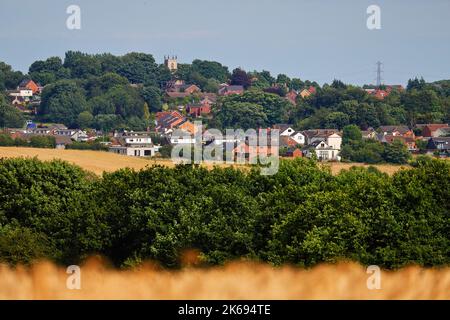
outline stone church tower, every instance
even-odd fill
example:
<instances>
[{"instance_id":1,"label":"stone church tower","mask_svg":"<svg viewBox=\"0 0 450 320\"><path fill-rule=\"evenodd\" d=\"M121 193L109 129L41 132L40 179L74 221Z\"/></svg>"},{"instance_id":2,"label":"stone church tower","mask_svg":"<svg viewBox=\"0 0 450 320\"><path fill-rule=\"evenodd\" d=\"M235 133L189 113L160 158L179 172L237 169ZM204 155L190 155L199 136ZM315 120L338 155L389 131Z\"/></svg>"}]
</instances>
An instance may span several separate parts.
<instances>
[{"instance_id":1,"label":"stone church tower","mask_svg":"<svg viewBox=\"0 0 450 320\"><path fill-rule=\"evenodd\" d=\"M164 63L167 68L171 71L173 72L177 70L178 66L177 60L177 56L171 56L173 57L165 56L164 59Z\"/></svg>"}]
</instances>

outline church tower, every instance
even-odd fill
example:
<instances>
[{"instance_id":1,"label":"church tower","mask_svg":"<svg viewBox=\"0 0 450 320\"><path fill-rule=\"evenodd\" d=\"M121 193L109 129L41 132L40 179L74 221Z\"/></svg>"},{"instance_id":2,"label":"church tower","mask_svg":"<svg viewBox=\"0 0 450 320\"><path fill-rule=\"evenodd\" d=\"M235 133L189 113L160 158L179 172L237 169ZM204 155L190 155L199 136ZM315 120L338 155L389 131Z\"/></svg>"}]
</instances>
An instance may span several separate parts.
<instances>
[{"instance_id":1,"label":"church tower","mask_svg":"<svg viewBox=\"0 0 450 320\"><path fill-rule=\"evenodd\" d=\"M172 72L176 71L178 67L177 58L177 56L171 56L173 57L167 56L165 56L164 59L164 63L167 68Z\"/></svg>"}]
</instances>

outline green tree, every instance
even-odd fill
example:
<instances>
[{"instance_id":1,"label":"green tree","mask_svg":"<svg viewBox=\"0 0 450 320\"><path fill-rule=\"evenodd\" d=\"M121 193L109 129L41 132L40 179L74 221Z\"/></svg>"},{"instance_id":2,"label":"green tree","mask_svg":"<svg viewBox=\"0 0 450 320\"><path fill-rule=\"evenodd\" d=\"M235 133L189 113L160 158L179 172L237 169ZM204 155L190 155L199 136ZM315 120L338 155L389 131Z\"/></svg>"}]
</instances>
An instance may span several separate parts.
<instances>
[{"instance_id":1,"label":"green tree","mask_svg":"<svg viewBox=\"0 0 450 320\"><path fill-rule=\"evenodd\" d=\"M77 122L79 128L84 129L89 128L92 126L94 118L92 114L88 111L83 111L78 115Z\"/></svg>"},{"instance_id":2,"label":"green tree","mask_svg":"<svg viewBox=\"0 0 450 320\"><path fill-rule=\"evenodd\" d=\"M15 128L19 128L23 127L24 123L24 119L22 113L14 107L9 104L4 97L0 94L0 128L6 128L4 127Z\"/></svg>"},{"instance_id":3,"label":"green tree","mask_svg":"<svg viewBox=\"0 0 450 320\"><path fill-rule=\"evenodd\" d=\"M248 129L256 129L262 127L267 127L268 123L267 115L264 112L263 107L257 104L253 104L248 102L230 102L224 104L221 109L217 116L217 120L222 124L223 128L240 128L245 130Z\"/></svg>"},{"instance_id":4,"label":"green tree","mask_svg":"<svg viewBox=\"0 0 450 320\"><path fill-rule=\"evenodd\" d=\"M358 142L362 141L362 135L361 131L359 127L355 125L348 125L343 128L342 144L345 145L351 144L351 142Z\"/></svg>"},{"instance_id":5,"label":"green tree","mask_svg":"<svg viewBox=\"0 0 450 320\"><path fill-rule=\"evenodd\" d=\"M0 90L11 89L16 89L20 82L25 78L23 74L19 71L14 71L11 66L3 62L0 62Z\"/></svg>"},{"instance_id":6,"label":"green tree","mask_svg":"<svg viewBox=\"0 0 450 320\"><path fill-rule=\"evenodd\" d=\"M63 123L69 126L76 126L77 117L82 111L87 111L88 107L83 90L74 82L69 80L62 80L46 86L42 94L42 101L38 109L39 116L46 121Z\"/></svg>"},{"instance_id":7,"label":"green tree","mask_svg":"<svg viewBox=\"0 0 450 320\"><path fill-rule=\"evenodd\" d=\"M151 112L156 112L161 111L162 105L162 96L161 89L160 91L157 87L151 86L147 87L143 87L141 94L144 100L148 105L150 109Z\"/></svg>"},{"instance_id":8,"label":"green tree","mask_svg":"<svg viewBox=\"0 0 450 320\"><path fill-rule=\"evenodd\" d=\"M394 140L391 144L386 144L385 146L385 150L383 156L386 162L402 164L406 164L411 157L411 155L406 146L402 141L398 140Z\"/></svg>"},{"instance_id":9,"label":"green tree","mask_svg":"<svg viewBox=\"0 0 450 320\"><path fill-rule=\"evenodd\" d=\"M234 85L241 85L246 89L250 87L252 83L250 77L244 70L237 68L238 69L234 69L232 74L231 77L231 84Z\"/></svg>"}]
</instances>

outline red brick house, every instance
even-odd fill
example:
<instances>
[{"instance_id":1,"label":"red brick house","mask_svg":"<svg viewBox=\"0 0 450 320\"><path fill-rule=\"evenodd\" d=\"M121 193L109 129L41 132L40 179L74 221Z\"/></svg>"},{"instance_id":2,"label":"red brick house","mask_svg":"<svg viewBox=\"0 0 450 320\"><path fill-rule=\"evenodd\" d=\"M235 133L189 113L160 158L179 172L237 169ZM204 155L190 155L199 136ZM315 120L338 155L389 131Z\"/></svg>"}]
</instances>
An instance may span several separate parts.
<instances>
[{"instance_id":1,"label":"red brick house","mask_svg":"<svg viewBox=\"0 0 450 320\"><path fill-rule=\"evenodd\" d=\"M187 113L195 117L199 117L202 115L210 114L211 112L211 106L209 102L204 100L203 103L197 104L190 104L186 106L186 109Z\"/></svg>"},{"instance_id":2,"label":"red brick house","mask_svg":"<svg viewBox=\"0 0 450 320\"><path fill-rule=\"evenodd\" d=\"M437 137L441 134L437 133L441 130L439 129L449 128L448 124L425 124L427 125L423 126L422 133L423 137Z\"/></svg>"},{"instance_id":3,"label":"red brick house","mask_svg":"<svg viewBox=\"0 0 450 320\"><path fill-rule=\"evenodd\" d=\"M301 149L299 148L293 148L295 149L290 149L287 151L285 156L287 157L294 158L298 158L303 157L303 153Z\"/></svg>"},{"instance_id":4,"label":"red brick house","mask_svg":"<svg viewBox=\"0 0 450 320\"><path fill-rule=\"evenodd\" d=\"M256 157L260 155L265 156L278 155L279 151L279 147L277 146L258 146L260 145L254 146L250 146L248 142L246 140L245 142L241 142L233 149L233 153L237 158L240 154L244 154L245 159L249 161L251 161Z\"/></svg>"},{"instance_id":5,"label":"red brick house","mask_svg":"<svg viewBox=\"0 0 450 320\"><path fill-rule=\"evenodd\" d=\"M296 91L292 90L290 91L286 94L286 99L291 103L294 105L296 105L296 101L298 94Z\"/></svg>"}]
</instances>

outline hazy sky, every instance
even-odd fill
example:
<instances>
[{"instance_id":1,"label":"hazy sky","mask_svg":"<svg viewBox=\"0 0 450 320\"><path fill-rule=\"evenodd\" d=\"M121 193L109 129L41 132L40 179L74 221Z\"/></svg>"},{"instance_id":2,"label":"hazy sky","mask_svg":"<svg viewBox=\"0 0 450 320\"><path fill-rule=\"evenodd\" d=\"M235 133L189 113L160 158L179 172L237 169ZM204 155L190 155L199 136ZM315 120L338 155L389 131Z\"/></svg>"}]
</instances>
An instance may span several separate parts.
<instances>
[{"instance_id":1,"label":"hazy sky","mask_svg":"<svg viewBox=\"0 0 450 320\"><path fill-rule=\"evenodd\" d=\"M67 50L78 50L90 53L110 52L114 54L122 54L132 51L151 53L160 64L165 54L176 54L181 62L189 63L195 58L219 61L232 69L239 66L247 70L268 70L273 74L284 73L292 77L314 80L320 83L331 82L335 77L347 83L363 84L375 82L375 64L377 60L383 61L385 83L405 83L408 78L418 75L429 81L450 78L450 0L276 0L69 0L0 0L0 61L5 61L16 69L26 72L33 61L51 56L63 56ZM381 30L368 30L366 26L367 15L366 10L371 3L381 6ZM81 7L81 30L70 30L66 29L67 7L73 4Z\"/></svg>"}]
</instances>

